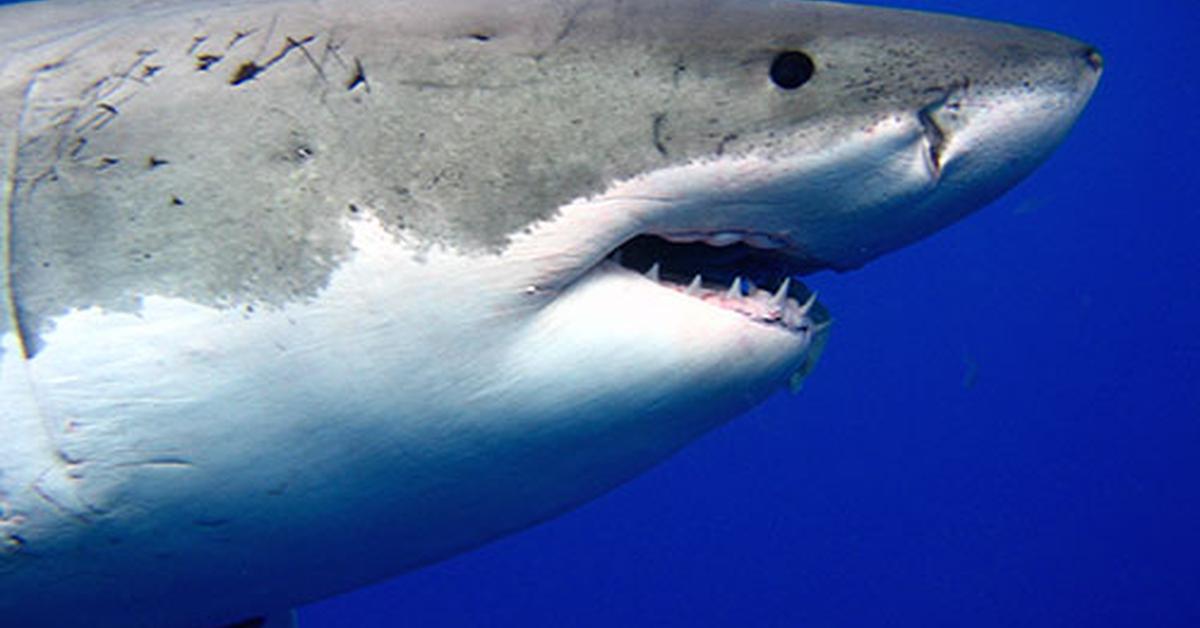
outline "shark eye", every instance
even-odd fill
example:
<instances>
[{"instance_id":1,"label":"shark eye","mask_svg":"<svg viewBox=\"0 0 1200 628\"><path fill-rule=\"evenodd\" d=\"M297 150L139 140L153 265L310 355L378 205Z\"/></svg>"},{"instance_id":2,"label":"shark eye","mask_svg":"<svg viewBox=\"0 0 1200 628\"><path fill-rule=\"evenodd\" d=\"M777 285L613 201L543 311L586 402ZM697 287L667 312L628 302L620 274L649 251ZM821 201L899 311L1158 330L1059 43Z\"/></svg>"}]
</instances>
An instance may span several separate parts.
<instances>
[{"instance_id":1,"label":"shark eye","mask_svg":"<svg viewBox=\"0 0 1200 628\"><path fill-rule=\"evenodd\" d=\"M785 51L776 56L770 67L770 76L773 83L784 90L795 90L809 81L814 73L815 66L811 58L802 51Z\"/></svg>"}]
</instances>

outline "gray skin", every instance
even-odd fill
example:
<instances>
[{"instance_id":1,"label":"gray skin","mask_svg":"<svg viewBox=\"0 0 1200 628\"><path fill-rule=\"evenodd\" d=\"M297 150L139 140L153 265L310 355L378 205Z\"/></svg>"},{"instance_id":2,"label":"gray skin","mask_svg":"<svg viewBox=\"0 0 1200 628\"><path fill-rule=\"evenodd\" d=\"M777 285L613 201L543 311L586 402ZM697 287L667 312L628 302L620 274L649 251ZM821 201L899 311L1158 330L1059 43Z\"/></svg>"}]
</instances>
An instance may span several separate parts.
<instances>
[{"instance_id":1,"label":"gray skin","mask_svg":"<svg viewBox=\"0 0 1200 628\"><path fill-rule=\"evenodd\" d=\"M42 4L9 8L0 24L0 118L4 120L0 167L5 174L12 312L0 325L18 323L28 356L37 355L40 333L55 315L91 305L128 312L147 294L167 295L225 307L281 305L316 294L347 253L349 238L341 223L346 212L371 212L419 250L440 245L478 256L501 253L511 235L553 216L563 203L601 191L612 181L702 157L766 149L792 129L834 124L830 110L849 118L879 110L919 111L959 90L1078 82L1078 72L1057 62L1065 40L1013 27L940 17L938 38L928 38L928 15L811 3L782 4L767 12L741 0L530 2L482 12L471 2L457 0L430 12L415 3L320 3L246 9L174 3L110 3L100 18L66 18L98 9L44 9ZM771 58L788 48L808 51L818 65L815 80L796 92L782 92L765 79ZM905 242L893 242L863 250L835 250L801 260L804 270L854 267ZM49 34L27 26L32 18L54 25Z\"/></svg>"}]
</instances>

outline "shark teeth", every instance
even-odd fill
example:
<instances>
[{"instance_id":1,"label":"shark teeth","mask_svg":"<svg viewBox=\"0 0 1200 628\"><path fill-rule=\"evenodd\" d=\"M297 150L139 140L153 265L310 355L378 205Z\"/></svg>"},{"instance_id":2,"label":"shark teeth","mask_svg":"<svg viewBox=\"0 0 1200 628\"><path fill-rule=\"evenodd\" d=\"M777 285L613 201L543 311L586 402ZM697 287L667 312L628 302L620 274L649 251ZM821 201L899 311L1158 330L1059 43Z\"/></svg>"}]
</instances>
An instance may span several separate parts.
<instances>
[{"instance_id":1,"label":"shark teeth","mask_svg":"<svg viewBox=\"0 0 1200 628\"><path fill-rule=\"evenodd\" d=\"M807 316L817 301L817 292L812 292L806 302L802 305L800 307L799 311L801 316Z\"/></svg>"},{"instance_id":2,"label":"shark teeth","mask_svg":"<svg viewBox=\"0 0 1200 628\"><path fill-rule=\"evenodd\" d=\"M792 331L810 335L821 333L828 328L829 321L817 322L814 317L817 300L817 295L808 291L789 277L784 279L773 293L758 288L751 282L740 276L735 278L727 288L706 286L702 275L696 274L687 285L663 278L661 263L655 262L643 275L646 279L725 309L736 311L760 323L780 326Z\"/></svg>"},{"instance_id":3,"label":"shark teeth","mask_svg":"<svg viewBox=\"0 0 1200 628\"><path fill-rule=\"evenodd\" d=\"M743 297L742 286L742 278L739 276L734 279L729 288L725 296L728 299L735 299Z\"/></svg>"},{"instance_id":4,"label":"shark teeth","mask_svg":"<svg viewBox=\"0 0 1200 628\"><path fill-rule=\"evenodd\" d=\"M791 277L786 277L777 291L772 297L770 304L775 307L779 307L785 304L788 297L788 292L791 286Z\"/></svg>"}]
</instances>

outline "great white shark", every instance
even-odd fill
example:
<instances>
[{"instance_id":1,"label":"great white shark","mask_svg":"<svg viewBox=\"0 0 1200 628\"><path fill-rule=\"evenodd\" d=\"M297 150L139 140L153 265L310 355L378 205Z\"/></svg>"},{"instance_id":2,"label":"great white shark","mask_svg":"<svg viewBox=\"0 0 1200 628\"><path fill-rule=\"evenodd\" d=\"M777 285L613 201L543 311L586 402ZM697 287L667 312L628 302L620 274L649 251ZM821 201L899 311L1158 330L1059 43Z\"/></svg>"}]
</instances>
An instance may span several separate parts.
<instances>
[{"instance_id":1,"label":"great white shark","mask_svg":"<svg viewBox=\"0 0 1200 628\"><path fill-rule=\"evenodd\" d=\"M1043 31L947 16L795 0L322 0L238 1L117 0L32 3L0 9L0 311L0 623L6 626L215 626L302 604L440 560L569 510L626 481L810 371L829 333L829 316L799 279L815 271L852 269L951 224L1005 192L1046 158L1073 125L1097 83L1103 62L1094 47Z\"/></svg>"}]
</instances>

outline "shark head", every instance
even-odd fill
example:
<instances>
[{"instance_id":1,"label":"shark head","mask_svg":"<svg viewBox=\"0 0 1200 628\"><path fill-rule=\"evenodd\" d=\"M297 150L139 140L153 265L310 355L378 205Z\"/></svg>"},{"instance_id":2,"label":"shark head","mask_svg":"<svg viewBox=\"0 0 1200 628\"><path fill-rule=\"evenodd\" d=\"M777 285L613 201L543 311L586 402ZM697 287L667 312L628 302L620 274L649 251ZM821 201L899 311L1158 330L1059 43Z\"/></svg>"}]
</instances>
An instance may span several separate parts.
<instances>
[{"instance_id":1,"label":"shark head","mask_svg":"<svg viewBox=\"0 0 1200 628\"><path fill-rule=\"evenodd\" d=\"M808 273L848 270L927 236L990 202L1043 162L1077 118L1099 80L1102 58L1083 43L1044 32L959 18L825 3L730 0L283 2L161 3L134 11L69 4L11 6L0 24L0 118L5 121L6 221L0 221L6 299L0 327L0 494L6 505L0 524L0 612L21 622L126 625L130 611L146 622L215 625L324 596L449 556L570 509L618 485L810 371L828 336L830 315L801 281Z\"/></svg>"},{"instance_id":2,"label":"shark head","mask_svg":"<svg viewBox=\"0 0 1200 628\"><path fill-rule=\"evenodd\" d=\"M826 340L830 316L798 278L822 270L846 271L928 236L992 201L1040 165L1060 143L1089 100L1102 71L1102 58L1093 47L1052 33L948 16L809 2L770 4L703 2L621 7L618 16L579 14L576 25L593 27L571 39L579 65L562 70L587 83L617 75L625 87L596 95L601 110L620 120L626 112L641 124L611 125L624 144L641 148L637 171L608 178L604 186L576 197L514 238L504 255L527 262L519 284L534 303L542 296L549 328L564 336L543 339L544 346L568 348L569 357L544 373L546 383L621 381L609 394L617 400L640 388L677 380L680 389L662 397L680 400L708 385L720 391L697 407L721 408L714 398L756 401L789 379L794 384L810 371ZM593 378L576 349L593 343L605 348L603 361L629 378ZM603 59L604 70L591 68L591 59Z\"/></svg>"}]
</instances>

